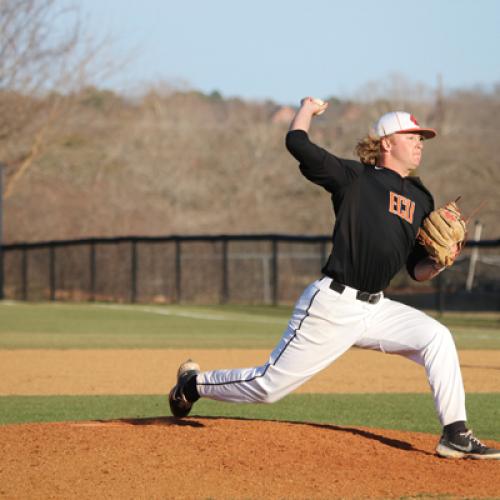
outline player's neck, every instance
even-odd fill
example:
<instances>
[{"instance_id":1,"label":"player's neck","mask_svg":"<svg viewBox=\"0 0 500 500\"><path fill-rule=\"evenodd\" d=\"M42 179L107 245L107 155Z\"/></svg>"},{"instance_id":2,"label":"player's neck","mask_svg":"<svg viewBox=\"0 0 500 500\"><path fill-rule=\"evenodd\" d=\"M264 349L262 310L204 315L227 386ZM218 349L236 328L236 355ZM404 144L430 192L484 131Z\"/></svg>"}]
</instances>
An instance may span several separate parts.
<instances>
[{"instance_id":1,"label":"player's neck","mask_svg":"<svg viewBox=\"0 0 500 500\"><path fill-rule=\"evenodd\" d=\"M380 166L393 171L397 173L402 177L407 177L416 167L407 163L400 161L392 156L387 154L382 153L379 160L379 166Z\"/></svg>"}]
</instances>

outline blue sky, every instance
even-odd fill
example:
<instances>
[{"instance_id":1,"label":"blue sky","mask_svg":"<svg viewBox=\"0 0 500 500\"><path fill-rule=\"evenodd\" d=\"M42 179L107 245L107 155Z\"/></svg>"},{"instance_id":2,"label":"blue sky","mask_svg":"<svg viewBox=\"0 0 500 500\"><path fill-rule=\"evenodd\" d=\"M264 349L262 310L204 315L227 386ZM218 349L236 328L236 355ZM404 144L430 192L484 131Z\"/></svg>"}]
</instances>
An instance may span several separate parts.
<instances>
[{"instance_id":1,"label":"blue sky","mask_svg":"<svg viewBox=\"0 0 500 500\"><path fill-rule=\"evenodd\" d=\"M207 92L217 90L227 97L237 96L251 100L271 99L280 103L297 103L304 95L349 97L359 94L369 81L384 82L391 75L402 75L409 81L435 87L439 73L446 89L480 86L489 88L500 80L500 0L422 0L415 2L392 0L310 0L306 2L295 0L209 0L73 0L79 7L88 32L97 38L108 36L114 41L108 51L113 58L129 61L113 77L97 83L121 91L135 91L151 83L167 82Z\"/></svg>"}]
</instances>

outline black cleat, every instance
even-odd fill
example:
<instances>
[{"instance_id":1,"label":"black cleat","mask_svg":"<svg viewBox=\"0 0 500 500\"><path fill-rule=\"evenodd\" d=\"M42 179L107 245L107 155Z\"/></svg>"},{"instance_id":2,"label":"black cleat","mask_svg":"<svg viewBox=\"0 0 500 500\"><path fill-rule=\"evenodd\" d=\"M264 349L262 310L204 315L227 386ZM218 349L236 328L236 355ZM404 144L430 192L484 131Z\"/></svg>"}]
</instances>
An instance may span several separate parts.
<instances>
[{"instance_id":1,"label":"black cleat","mask_svg":"<svg viewBox=\"0 0 500 500\"><path fill-rule=\"evenodd\" d=\"M177 383L171 390L169 396L169 403L172 414L177 418L182 418L188 415L194 403L186 399L183 390L186 384L192 377L197 375L200 373L200 369L199 365L190 359L180 365L177 374Z\"/></svg>"},{"instance_id":2,"label":"black cleat","mask_svg":"<svg viewBox=\"0 0 500 500\"><path fill-rule=\"evenodd\" d=\"M490 448L482 443L475 437L473 435L471 430L466 431L468 432L459 433L451 437L444 435L442 436L436 449L437 454L442 457L449 458L493 459L500 459L500 450Z\"/></svg>"}]
</instances>

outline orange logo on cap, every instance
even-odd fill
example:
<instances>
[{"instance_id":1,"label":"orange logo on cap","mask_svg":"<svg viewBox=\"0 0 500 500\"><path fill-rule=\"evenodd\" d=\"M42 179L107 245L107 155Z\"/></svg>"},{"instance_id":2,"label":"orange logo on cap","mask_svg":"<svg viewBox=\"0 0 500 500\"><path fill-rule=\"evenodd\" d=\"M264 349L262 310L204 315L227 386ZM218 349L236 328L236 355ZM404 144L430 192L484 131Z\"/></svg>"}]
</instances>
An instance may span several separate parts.
<instances>
[{"instance_id":1,"label":"orange logo on cap","mask_svg":"<svg viewBox=\"0 0 500 500\"><path fill-rule=\"evenodd\" d=\"M413 114L410 115L410 120L417 126L419 126L419 124Z\"/></svg>"}]
</instances>

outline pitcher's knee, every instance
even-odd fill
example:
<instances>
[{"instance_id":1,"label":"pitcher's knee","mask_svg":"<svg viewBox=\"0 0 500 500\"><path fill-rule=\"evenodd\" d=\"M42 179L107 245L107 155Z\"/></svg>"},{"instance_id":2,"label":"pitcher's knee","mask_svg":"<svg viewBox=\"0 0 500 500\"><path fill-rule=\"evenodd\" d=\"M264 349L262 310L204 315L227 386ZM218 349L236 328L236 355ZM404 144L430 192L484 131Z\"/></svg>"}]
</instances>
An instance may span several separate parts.
<instances>
[{"instance_id":1,"label":"pitcher's knee","mask_svg":"<svg viewBox=\"0 0 500 500\"><path fill-rule=\"evenodd\" d=\"M281 392L276 388L263 387L261 386L258 391L257 400L258 403L269 404L276 402L285 395L279 393Z\"/></svg>"},{"instance_id":2,"label":"pitcher's knee","mask_svg":"<svg viewBox=\"0 0 500 500\"><path fill-rule=\"evenodd\" d=\"M273 393L267 393L265 397L262 401L262 403L267 404L271 404L276 402L284 397L284 395L283 394L279 394L275 392Z\"/></svg>"},{"instance_id":3,"label":"pitcher's knee","mask_svg":"<svg viewBox=\"0 0 500 500\"><path fill-rule=\"evenodd\" d=\"M257 380L257 385L255 393L257 402L267 404L273 403L279 400L289 393L291 390L287 381L282 380L282 378L270 372L270 369L261 379Z\"/></svg>"},{"instance_id":4,"label":"pitcher's knee","mask_svg":"<svg viewBox=\"0 0 500 500\"><path fill-rule=\"evenodd\" d=\"M433 349L443 349L441 348L450 349L455 349L455 345L453 337L451 331L447 327L436 321L434 325L433 332L433 336L431 341L427 347L431 347Z\"/></svg>"}]
</instances>

